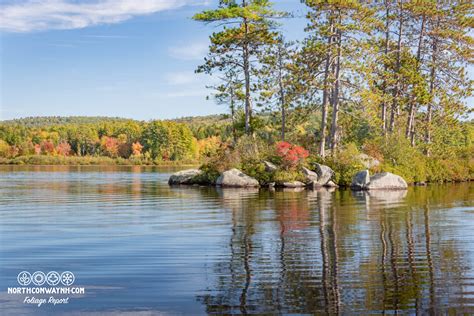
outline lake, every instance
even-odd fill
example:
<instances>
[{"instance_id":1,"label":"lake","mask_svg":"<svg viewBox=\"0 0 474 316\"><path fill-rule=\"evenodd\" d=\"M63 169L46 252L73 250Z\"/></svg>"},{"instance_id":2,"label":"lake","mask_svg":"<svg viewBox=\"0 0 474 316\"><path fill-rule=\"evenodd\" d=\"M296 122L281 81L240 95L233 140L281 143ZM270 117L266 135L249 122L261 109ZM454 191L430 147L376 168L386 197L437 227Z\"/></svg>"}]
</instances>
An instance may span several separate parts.
<instances>
[{"instance_id":1,"label":"lake","mask_svg":"<svg viewBox=\"0 0 474 316\"><path fill-rule=\"evenodd\" d=\"M205 187L168 187L167 180L173 169L146 167L124 167L0 166L0 307L2 315L169 315L238 314L422 314L474 313L474 183L449 184L410 188L406 191L353 192L343 189L273 191L265 189L220 189ZM7 288L20 286L16 276L23 271L32 272L69 271L76 277L72 286L85 288L84 294L53 295L58 298L69 296L68 304L24 304L25 297L48 298L52 295L7 294Z\"/></svg>"}]
</instances>

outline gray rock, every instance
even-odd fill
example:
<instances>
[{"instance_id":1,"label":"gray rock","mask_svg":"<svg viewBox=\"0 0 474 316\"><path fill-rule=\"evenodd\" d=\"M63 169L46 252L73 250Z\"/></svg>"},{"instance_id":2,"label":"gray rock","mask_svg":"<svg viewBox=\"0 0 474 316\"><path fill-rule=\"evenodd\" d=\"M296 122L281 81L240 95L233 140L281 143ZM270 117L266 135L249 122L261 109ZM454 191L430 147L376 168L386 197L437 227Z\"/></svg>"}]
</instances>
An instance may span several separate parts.
<instances>
[{"instance_id":1,"label":"gray rock","mask_svg":"<svg viewBox=\"0 0 474 316\"><path fill-rule=\"evenodd\" d=\"M380 161L366 154L362 153L356 156L356 157L365 168L369 169L380 165Z\"/></svg>"},{"instance_id":2,"label":"gray rock","mask_svg":"<svg viewBox=\"0 0 474 316\"><path fill-rule=\"evenodd\" d=\"M370 181L370 175L368 170L364 170L359 172L353 177L351 185L351 188L357 190L361 190L366 189Z\"/></svg>"},{"instance_id":3,"label":"gray rock","mask_svg":"<svg viewBox=\"0 0 474 316\"><path fill-rule=\"evenodd\" d=\"M264 161L265 169L265 171L271 173L275 172L278 168L277 166L270 162L266 161Z\"/></svg>"},{"instance_id":4,"label":"gray rock","mask_svg":"<svg viewBox=\"0 0 474 316\"><path fill-rule=\"evenodd\" d=\"M316 172L318 176L318 177L317 181L313 182L314 187L315 186L323 186L329 182L334 175L335 174L333 170L329 167L324 165L318 164L316 164Z\"/></svg>"},{"instance_id":5,"label":"gray rock","mask_svg":"<svg viewBox=\"0 0 474 316\"><path fill-rule=\"evenodd\" d=\"M305 187L306 185L305 183L298 181L293 181L289 182L286 182L282 183L282 186L286 188L298 188Z\"/></svg>"},{"instance_id":6,"label":"gray rock","mask_svg":"<svg viewBox=\"0 0 474 316\"><path fill-rule=\"evenodd\" d=\"M388 172L380 173L374 175L374 176L370 177L370 181L368 185L367 184L367 189L371 190L378 189L407 189L408 186L405 180L399 176Z\"/></svg>"},{"instance_id":7,"label":"gray rock","mask_svg":"<svg viewBox=\"0 0 474 316\"><path fill-rule=\"evenodd\" d=\"M304 175L306 179L306 182L309 183L317 182L318 180L318 174L315 172L308 169L304 167L302 169Z\"/></svg>"},{"instance_id":8,"label":"gray rock","mask_svg":"<svg viewBox=\"0 0 474 316\"><path fill-rule=\"evenodd\" d=\"M259 182L255 179L243 173L239 170L234 168L230 170L223 172L219 177L216 182L216 184L225 187L259 187Z\"/></svg>"},{"instance_id":9,"label":"gray rock","mask_svg":"<svg viewBox=\"0 0 474 316\"><path fill-rule=\"evenodd\" d=\"M189 169L187 170L183 170L175 173L171 175L168 181L169 185L191 184L195 184L193 182L194 177L201 174L202 172L201 170L197 169Z\"/></svg>"}]
</instances>

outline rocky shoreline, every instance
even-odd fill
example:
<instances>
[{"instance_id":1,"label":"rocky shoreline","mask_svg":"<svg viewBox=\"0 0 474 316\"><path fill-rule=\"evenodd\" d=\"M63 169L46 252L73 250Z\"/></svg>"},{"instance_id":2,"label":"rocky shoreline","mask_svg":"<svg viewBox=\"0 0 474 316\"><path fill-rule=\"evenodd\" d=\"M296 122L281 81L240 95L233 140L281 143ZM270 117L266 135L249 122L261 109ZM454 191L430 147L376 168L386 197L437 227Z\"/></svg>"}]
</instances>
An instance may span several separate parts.
<instances>
[{"instance_id":1,"label":"rocky shoreline","mask_svg":"<svg viewBox=\"0 0 474 316\"><path fill-rule=\"evenodd\" d=\"M201 176L204 172L199 169L190 169L177 172L171 175L168 181L168 185L201 185L240 188L259 187L305 188L311 189L315 189L323 187L339 187L333 180L335 173L330 167L317 163L313 171L302 166L301 170L305 179L304 181L287 181L262 183L239 170L234 168L221 173L216 181L203 181ZM407 189L408 185L406 181L400 176L388 172L378 173L371 176L368 170L363 170L354 175L350 188L353 190L402 190ZM265 171L269 173L274 172L279 168L270 162L265 161Z\"/></svg>"}]
</instances>

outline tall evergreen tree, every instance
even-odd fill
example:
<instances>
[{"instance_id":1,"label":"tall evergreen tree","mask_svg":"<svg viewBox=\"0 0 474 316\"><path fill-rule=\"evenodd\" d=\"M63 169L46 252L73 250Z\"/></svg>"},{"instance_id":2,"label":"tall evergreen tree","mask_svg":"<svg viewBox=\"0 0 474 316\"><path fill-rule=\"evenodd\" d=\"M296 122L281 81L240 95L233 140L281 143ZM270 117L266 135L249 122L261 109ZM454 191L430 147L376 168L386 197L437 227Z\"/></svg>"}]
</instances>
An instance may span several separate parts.
<instances>
[{"instance_id":1,"label":"tall evergreen tree","mask_svg":"<svg viewBox=\"0 0 474 316\"><path fill-rule=\"evenodd\" d=\"M198 72L212 73L216 71L225 71L231 68L239 69L238 74L243 77L245 96L245 130L246 134L251 134L252 102L252 95L254 88L253 68L256 67L258 52L266 46L274 44L278 35L274 30L276 26L274 19L285 16L285 12L279 12L272 9L272 3L267 0L220 0L218 8L204 11L193 16L195 20L207 23L216 23L224 27L210 36L211 43L208 56L203 65L198 68Z\"/></svg>"}]
</instances>

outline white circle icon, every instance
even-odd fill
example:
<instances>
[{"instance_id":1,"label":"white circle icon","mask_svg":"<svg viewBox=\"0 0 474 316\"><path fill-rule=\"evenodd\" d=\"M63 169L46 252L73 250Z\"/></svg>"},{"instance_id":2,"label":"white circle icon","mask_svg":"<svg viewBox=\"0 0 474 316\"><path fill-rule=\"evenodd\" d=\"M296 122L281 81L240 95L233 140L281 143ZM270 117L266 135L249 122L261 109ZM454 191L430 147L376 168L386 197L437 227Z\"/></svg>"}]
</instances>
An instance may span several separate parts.
<instances>
[{"instance_id":1,"label":"white circle icon","mask_svg":"<svg viewBox=\"0 0 474 316\"><path fill-rule=\"evenodd\" d=\"M46 282L51 286L55 286L59 284L61 280L61 276L58 272L54 271L50 271L46 276Z\"/></svg>"},{"instance_id":2,"label":"white circle icon","mask_svg":"<svg viewBox=\"0 0 474 316\"><path fill-rule=\"evenodd\" d=\"M32 281L35 285L40 286L44 284L46 280L46 276L43 272L39 271L37 271L33 273L32 277Z\"/></svg>"},{"instance_id":3,"label":"white circle icon","mask_svg":"<svg viewBox=\"0 0 474 316\"><path fill-rule=\"evenodd\" d=\"M31 274L30 273L26 271L23 271L18 274L17 279L18 283L23 286L26 286L30 284L32 280Z\"/></svg>"},{"instance_id":4,"label":"white circle icon","mask_svg":"<svg viewBox=\"0 0 474 316\"><path fill-rule=\"evenodd\" d=\"M75 280L75 277L73 273L69 271L66 271L61 274L61 283L64 285L68 286L73 284Z\"/></svg>"}]
</instances>

